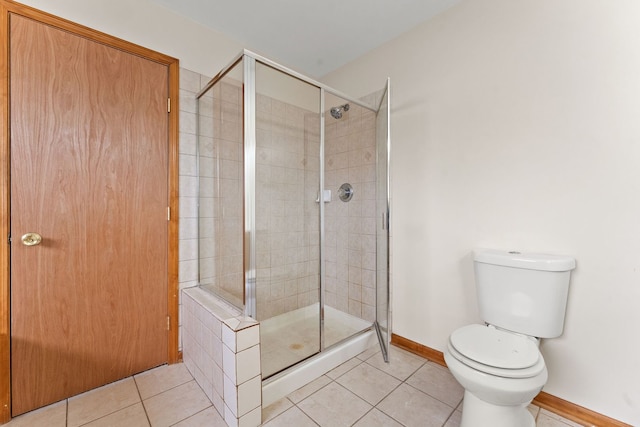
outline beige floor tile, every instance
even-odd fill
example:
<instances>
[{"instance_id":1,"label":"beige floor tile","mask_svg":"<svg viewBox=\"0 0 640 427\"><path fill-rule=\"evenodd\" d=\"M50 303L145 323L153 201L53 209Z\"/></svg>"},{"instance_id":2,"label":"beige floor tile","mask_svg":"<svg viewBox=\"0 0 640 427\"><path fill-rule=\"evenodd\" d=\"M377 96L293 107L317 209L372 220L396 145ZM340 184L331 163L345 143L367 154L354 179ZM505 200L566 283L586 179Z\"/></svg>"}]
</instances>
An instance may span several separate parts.
<instances>
[{"instance_id":1,"label":"beige floor tile","mask_svg":"<svg viewBox=\"0 0 640 427\"><path fill-rule=\"evenodd\" d=\"M74 427L82 425L130 406L141 401L134 381L132 377L92 390L77 396L73 397L68 400L68 418L67 423L68 427Z\"/></svg>"},{"instance_id":2,"label":"beige floor tile","mask_svg":"<svg viewBox=\"0 0 640 427\"><path fill-rule=\"evenodd\" d=\"M186 419L212 405L211 403L194 380L143 401L147 413L153 427L169 426Z\"/></svg>"},{"instance_id":3,"label":"beige floor tile","mask_svg":"<svg viewBox=\"0 0 640 427\"><path fill-rule=\"evenodd\" d=\"M380 357L382 357L380 353L380 349L379 345L375 344L377 345L373 346L366 350L356 356L359 359L364 361L377 354Z\"/></svg>"},{"instance_id":4,"label":"beige floor tile","mask_svg":"<svg viewBox=\"0 0 640 427\"><path fill-rule=\"evenodd\" d=\"M402 425L382 412L375 408L374 408L369 412L356 423L353 427L402 427Z\"/></svg>"},{"instance_id":5,"label":"beige floor tile","mask_svg":"<svg viewBox=\"0 0 640 427\"><path fill-rule=\"evenodd\" d=\"M291 426L300 427L317 427L317 424L312 420L298 408L294 406L278 416L262 425L264 427L293 427Z\"/></svg>"},{"instance_id":6,"label":"beige floor tile","mask_svg":"<svg viewBox=\"0 0 640 427\"><path fill-rule=\"evenodd\" d=\"M66 427L67 405L67 401L63 399L63 401L29 412L13 419L8 423L3 426L5 427Z\"/></svg>"},{"instance_id":7,"label":"beige floor tile","mask_svg":"<svg viewBox=\"0 0 640 427\"><path fill-rule=\"evenodd\" d=\"M362 363L345 374L335 381L351 391L355 394L374 406L395 389L401 382L395 378L366 363Z\"/></svg>"},{"instance_id":8,"label":"beige floor tile","mask_svg":"<svg viewBox=\"0 0 640 427\"><path fill-rule=\"evenodd\" d=\"M317 423L322 426L334 427L343 426L351 426L368 411L373 407L337 383L333 382L302 401L297 406Z\"/></svg>"},{"instance_id":9,"label":"beige floor tile","mask_svg":"<svg viewBox=\"0 0 640 427\"><path fill-rule=\"evenodd\" d=\"M331 382L331 379L324 375L293 392L287 396L292 402L296 404L317 391L324 387Z\"/></svg>"},{"instance_id":10,"label":"beige floor tile","mask_svg":"<svg viewBox=\"0 0 640 427\"><path fill-rule=\"evenodd\" d=\"M174 425L174 427L227 427L226 423L222 417L216 410L214 407L210 407Z\"/></svg>"},{"instance_id":11,"label":"beige floor tile","mask_svg":"<svg viewBox=\"0 0 640 427\"><path fill-rule=\"evenodd\" d=\"M391 346L389 354L390 356L390 362L386 364L380 355L375 355L367 359L365 362L403 381L419 369L422 365L426 364L426 360L396 347Z\"/></svg>"},{"instance_id":12,"label":"beige floor tile","mask_svg":"<svg viewBox=\"0 0 640 427\"><path fill-rule=\"evenodd\" d=\"M138 403L111 414L84 425L83 427L147 427L150 425L143 407L142 403Z\"/></svg>"},{"instance_id":13,"label":"beige floor tile","mask_svg":"<svg viewBox=\"0 0 640 427\"><path fill-rule=\"evenodd\" d=\"M424 365L417 371L407 379L406 383L422 391L454 408L461 402L464 394L464 388L460 385L447 368L429 362Z\"/></svg>"},{"instance_id":14,"label":"beige floor tile","mask_svg":"<svg viewBox=\"0 0 640 427\"><path fill-rule=\"evenodd\" d=\"M330 371L326 375L330 378L334 380L362 363L362 361L356 358L352 358Z\"/></svg>"},{"instance_id":15,"label":"beige floor tile","mask_svg":"<svg viewBox=\"0 0 640 427\"><path fill-rule=\"evenodd\" d=\"M183 363L179 363L171 365L164 365L150 370L134 376L140 395L143 400L160 393L193 380L193 378Z\"/></svg>"},{"instance_id":16,"label":"beige floor tile","mask_svg":"<svg viewBox=\"0 0 640 427\"><path fill-rule=\"evenodd\" d=\"M456 410L451 415L444 426L445 427L459 427L461 422L462 416L462 412L458 410Z\"/></svg>"},{"instance_id":17,"label":"beige floor tile","mask_svg":"<svg viewBox=\"0 0 640 427\"><path fill-rule=\"evenodd\" d=\"M450 416L454 409L432 397L406 384L402 384L380 403L377 408L404 425L410 427L414 426L419 427L441 427Z\"/></svg>"},{"instance_id":18,"label":"beige floor tile","mask_svg":"<svg viewBox=\"0 0 640 427\"><path fill-rule=\"evenodd\" d=\"M266 407L262 409L262 422L265 423L270 420L274 418L293 406L293 404L288 398L283 398Z\"/></svg>"},{"instance_id":19,"label":"beige floor tile","mask_svg":"<svg viewBox=\"0 0 640 427\"><path fill-rule=\"evenodd\" d=\"M580 427L583 425L564 418L558 415L548 411L544 409L540 409L539 413L536 420L536 427L565 427L569 426L574 427Z\"/></svg>"}]
</instances>

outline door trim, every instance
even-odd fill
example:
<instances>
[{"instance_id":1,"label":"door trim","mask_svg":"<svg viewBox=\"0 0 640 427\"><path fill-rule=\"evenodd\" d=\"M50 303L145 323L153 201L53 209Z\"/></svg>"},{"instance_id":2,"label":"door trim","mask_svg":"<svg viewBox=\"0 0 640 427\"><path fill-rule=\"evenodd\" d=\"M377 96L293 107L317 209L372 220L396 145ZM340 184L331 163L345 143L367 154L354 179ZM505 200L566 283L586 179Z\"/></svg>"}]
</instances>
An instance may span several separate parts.
<instances>
[{"instance_id":1,"label":"door trim","mask_svg":"<svg viewBox=\"0 0 640 427\"><path fill-rule=\"evenodd\" d=\"M10 248L8 242L10 230L10 137L9 120L10 116L9 91L9 14L18 14L103 44L167 66L169 75L169 85L168 90L171 101L168 128L168 198L170 213L168 224L168 240L167 303L169 319L167 363L175 363L179 361L178 342L178 240L178 142L179 130L178 126L179 98L179 63L177 59L38 10L9 0L0 0L0 204L0 425L11 420L11 412L10 303Z\"/></svg>"}]
</instances>

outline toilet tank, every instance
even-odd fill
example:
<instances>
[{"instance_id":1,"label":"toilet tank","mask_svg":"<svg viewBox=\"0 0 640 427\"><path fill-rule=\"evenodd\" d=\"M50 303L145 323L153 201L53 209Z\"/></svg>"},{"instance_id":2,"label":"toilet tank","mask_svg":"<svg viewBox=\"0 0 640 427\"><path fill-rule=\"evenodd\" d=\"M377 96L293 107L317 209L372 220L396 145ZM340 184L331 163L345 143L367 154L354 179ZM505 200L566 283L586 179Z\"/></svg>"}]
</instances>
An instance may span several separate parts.
<instances>
[{"instance_id":1,"label":"toilet tank","mask_svg":"<svg viewBox=\"0 0 640 427\"><path fill-rule=\"evenodd\" d=\"M575 259L567 256L512 252L487 249L474 250L474 264L479 310L484 321L501 328L531 336L543 338L552 338L561 335L563 330L571 270L575 269Z\"/></svg>"}]
</instances>

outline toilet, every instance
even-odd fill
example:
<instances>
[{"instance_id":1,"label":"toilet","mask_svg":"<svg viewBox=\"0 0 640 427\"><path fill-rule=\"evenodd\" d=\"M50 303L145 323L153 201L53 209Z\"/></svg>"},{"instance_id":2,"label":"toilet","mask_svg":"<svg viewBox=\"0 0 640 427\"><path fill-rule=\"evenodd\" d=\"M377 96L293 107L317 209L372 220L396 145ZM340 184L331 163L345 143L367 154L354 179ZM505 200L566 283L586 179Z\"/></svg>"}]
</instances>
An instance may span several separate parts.
<instances>
[{"instance_id":1,"label":"toilet","mask_svg":"<svg viewBox=\"0 0 640 427\"><path fill-rule=\"evenodd\" d=\"M479 249L473 254L479 312L485 324L468 325L454 331L450 336L444 356L450 372L465 389L462 411L461 427L535 427L535 422L527 407L544 386L548 377L544 359L539 350L540 338L555 338L562 334L571 272L575 267L575 259L567 256L512 252L484 249Z\"/></svg>"}]
</instances>

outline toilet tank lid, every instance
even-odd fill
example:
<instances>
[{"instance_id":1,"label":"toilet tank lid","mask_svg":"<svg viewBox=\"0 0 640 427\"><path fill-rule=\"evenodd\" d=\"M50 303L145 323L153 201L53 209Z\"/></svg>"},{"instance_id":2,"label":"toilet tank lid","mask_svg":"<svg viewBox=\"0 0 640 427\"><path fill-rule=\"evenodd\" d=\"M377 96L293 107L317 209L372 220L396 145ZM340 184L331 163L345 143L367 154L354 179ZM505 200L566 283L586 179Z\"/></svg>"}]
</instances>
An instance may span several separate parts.
<instances>
[{"instance_id":1,"label":"toilet tank lid","mask_svg":"<svg viewBox=\"0 0 640 427\"><path fill-rule=\"evenodd\" d=\"M574 269L576 265L575 259L569 256L534 253L522 253L518 251L505 251L489 249L476 249L474 252L474 261L481 263L510 267L546 271L569 271Z\"/></svg>"}]
</instances>

